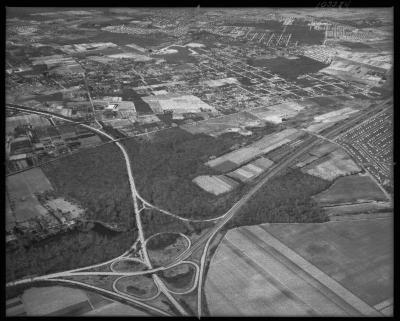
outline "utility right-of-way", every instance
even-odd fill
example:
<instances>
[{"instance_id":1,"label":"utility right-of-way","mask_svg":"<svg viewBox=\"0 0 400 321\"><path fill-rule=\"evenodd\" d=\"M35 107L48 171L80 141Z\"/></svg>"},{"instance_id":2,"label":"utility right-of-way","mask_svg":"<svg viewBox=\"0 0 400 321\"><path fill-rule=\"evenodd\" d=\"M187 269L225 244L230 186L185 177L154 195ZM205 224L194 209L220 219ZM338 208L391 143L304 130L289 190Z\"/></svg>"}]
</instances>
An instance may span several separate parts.
<instances>
[{"instance_id":1,"label":"utility right-of-way","mask_svg":"<svg viewBox=\"0 0 400 321\"><path fill-rule=\"evenodd\" d=\"M202 236L191 248L182 259L189 257L194 252L206 241L201 259L198 294L198 317L201 317L201 295L203 280L203 275L207 253L212 239L219 231L243 206L268 180L288 166L298 157L309 150L319 142L319 137L311 136L306 139L302 144L298 146L297 151L293 153L282 161L271 168L263 178L245 195L226 212L221 220L209 231ZM344 131L349 129L358 123L376 114L377 110L375 108L352 118L342 125L338 126L323 135L328 138L333 138Z\"/></svg>"},{"instance_id":2,"label":"utility right-of-way","mask_svg":"<svg viewBox=\"0 0 400 321\"><path fill-rule=\"evenodd\" d=\"M153 271L167 269L180 263L191 256L196 251L200 249L205 244L202 254L200 264L200 270L198 274L198 317L201 316L202 303L201 301L204 272L208 250L212 240L225 224L229 222L242 208L264 185L270 179L286 168L300 156L309 150L319 142L321 138L319 135L311 135L298 145L292 153L280 162L272 166L270 170L258 179L254 186L237 202L224 214L214 219L217 223L212 228L201 236L190 248L168 265L154 270L148 256L143 231L138 203L138 198L144 205L156 208L141 197L136 189L132 171L130 158L124 147L120 142L110 135L98 129L86 124L80 124L80 125L108 138L116 144L123 154L126 163L126 167L134 206L135 216L139 234L138 240L142 245L141 250L144 262L149 268L148 273ZM358 123L374 115L383 109L376 106L348 120L343 125L335 125L334 128L324 133L324 138L330 140L335 139L338 135L354 126ZM152 273L152 276L159 289L182 315L187 315L186 311L171 294L163 282L157 275ZM76 121L52 113L36 110L23 106L8 104L5 107L62 119L71 122L76 123ZM51 280L51 277L69 276L71 271L67 271L34 278L42 280L46 279ZM20 283L29 282L29 280L21 280L13 283ZM174 214L168 212L168 214L174 216ZM131 299L133 304L135 300Z\"/></svg>"}]
</instances>

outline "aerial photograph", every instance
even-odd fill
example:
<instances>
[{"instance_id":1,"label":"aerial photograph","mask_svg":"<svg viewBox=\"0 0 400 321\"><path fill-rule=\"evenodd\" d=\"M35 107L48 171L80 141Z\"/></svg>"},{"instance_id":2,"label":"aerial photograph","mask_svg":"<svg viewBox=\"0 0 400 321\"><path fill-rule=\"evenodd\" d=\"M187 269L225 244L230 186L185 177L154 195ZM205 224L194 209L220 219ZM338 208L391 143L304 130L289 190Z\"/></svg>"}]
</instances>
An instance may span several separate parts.
<instances>
[{"instance_id":1,"label":"aerial photograph","mask_svg":"<svg viewBox=\"0 0 400 321\"><path fill-rule=\"evenodd\" d=\"M5 312L6 316L104 316L161 317L174 316L209 317L228 316L329 317L393 317L394 280L393 167L393 111L394 7L292 7L11 7L5 7Z\"/></svg>"}]
</instances>

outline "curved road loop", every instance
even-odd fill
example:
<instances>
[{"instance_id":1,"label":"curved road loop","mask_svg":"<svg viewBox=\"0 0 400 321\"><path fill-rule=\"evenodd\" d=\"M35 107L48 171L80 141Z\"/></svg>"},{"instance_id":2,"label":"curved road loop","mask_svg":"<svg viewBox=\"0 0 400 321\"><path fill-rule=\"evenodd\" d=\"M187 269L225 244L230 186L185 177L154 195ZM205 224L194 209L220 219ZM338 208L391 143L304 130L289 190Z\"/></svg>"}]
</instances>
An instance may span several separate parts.
<instances>
[{"instance_id":1,"label":"curved road loop","mask_svg":"<svg viewBox=\"0 0 400 321\"><path fill-rule=\"evenodd\" d=\"M297 150L280 162L273 165L267 173L260 178L250 191L246 194L237 202L224 214L216 218L205 220L195 220L183 218L159 208L154 205L149 203L140 196L137 191L132 173L131 163L128 154L123 145L110 135L100 130L86 124L78 123L82 126L101 135L106 137L115 143L123 153L126 165L134 207L136 222L139 233L138 240L132 245L130 249L118 257L108 261L90 266L68 271L56 273L8 283L7 286L32 282L36 280L51 280L69 283L79 284L86 287L111 294L124 299L130 302L147 307L160 313L167 315L167 313L126 296L79 282L70 280L56 279L58 277L76 275L117 275L121 276L134 275L151 274L157 287L171 302L182 315L188 315L181 305L177 302L160 278L154 272L161 271L183 263L188 258L205 244L200 261L200 269L196 263L191 262L196 268L195 284L190 290L192 291L198 284L198 296L197 300L198 310L198 317L201 317L202 309L202 289L205 264L210 244L214 237L222 228L259 190L267 181L287 167L300 156L317 144L322 139L333 141L339 134L355 125L359 122L376 114L376 108L362 113L348 120L345 124L338 126L322 135L313 135L313 133L295 148ZM167 215L170 215L182 220L193 221L218 221L215 226L205 233L197 240L192 244L169 265L157 268L153 268L148 255L143 230L140 213L146 207L155 209ZM143 259L142 263L148 267L148 270L133 272L83 272L85 270L114 262L128 255L136 246L139 241L142 244L140 253ZM58 116L48 112L34 110L23 106L11 104L6 104L6 108L11 108L26 112L34 113L48 117L58 118L75 124L78 122L62 116ZM139 210L138 199L142 202L142 208Z\"/></svg>"}]
</instances>

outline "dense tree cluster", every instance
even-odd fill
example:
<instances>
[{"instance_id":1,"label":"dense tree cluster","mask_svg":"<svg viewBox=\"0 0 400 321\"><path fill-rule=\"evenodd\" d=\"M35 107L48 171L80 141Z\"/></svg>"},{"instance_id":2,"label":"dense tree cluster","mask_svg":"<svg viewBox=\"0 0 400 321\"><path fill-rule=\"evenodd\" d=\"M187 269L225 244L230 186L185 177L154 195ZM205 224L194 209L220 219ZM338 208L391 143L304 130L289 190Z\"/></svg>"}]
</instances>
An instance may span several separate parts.
<instances>
[{"instance_id":1,"label":"dense tree cluster","mask_svg":"<svg viewBox=\"0 0 400 321\"><path fill-rule=\"evenodd\" d=\"M214 226L214 222L186 222L167 215L155 210L145 210L141 216L142 218L142 224L144 231L145 239L157 233L166 233L170 232L177 233L182 233L187 235L191 235L193 233L199 234L201 230ZM164 236L168 239L169 239L169 236ZM151 240L155 241L154 239Z\"/></svg>"},{"instance_id":2,"label":"dense tree cluster","mask_svg":"<svg viewBox=\"0 0 400 321\"><path fill-rule=\"evenodd\" d=\"M122 154L116 146L108 144L100 148L87 150L81 152L45 165L42 168L59 195L64 195L71 199L77 200L86 210L87 216L90 219L98 220L110 223L118 223L128 226L133 226L134 220L134 216L133 203L131 197L129 183L124 160Z\"/></svg>"},{"instance_id":3,"label":"dense tree cluster","mask_svg":"<svg viewBox=\"0 0 400 321\"><path fill-rule=\"evenodd\" d=\"M151 142L140 142L134 139L123 141L130 155L136 183L140 194L151 203L181 216L198 219L214 217L222 214L231 207L233 203L239 199L243 192L244 185L229 193L224 195L215 196L203 190L191 181L194 177L201 175L218 174L214 170L203 164L212 156L219 156L229 151L232 146L243 143L248 139L237 134L228 134L215 138L202 134L193 135L178 128L172 128L154 137Z\"/></svg>"},{"instance_id":4,"label":"dense tree cluster","mask_svg":"<svg viewBox=\"0 0 400 321\"><path fill-rule=\"evenodd\" d=\"M116 234L111 237L91 231L84 233L75 231L33 244L21 244L17 250L8 252L6 260L6 275L8 281L34 274L39 275L88 265L104 261L120 254L130 246L136 238L137 234L134 230L134 214L126 168L121 152L114 145L105 145L101 148L87 150L44 166L43 169L56 190L57 195L64 195L69 199L78 201L87 211L87 218L112 223L118 223L129 227L130 231ZM251 187L243 185L232 192L221 196L215 196L200 189L191 180L198 175L213 174L213 170L203 164L211 155L218 156L229 151L232 146L244 143L250 138L229 134L215 138L205 135L192 135L180 129L174 128L157 135L149 142L145 142L132 139L124 142L130 155L135 178L140 194L149 201L176 214L197 219L213 217L222 214ZM330 183L297 170L291 170L270 180L228 224L226 228L270 222L320 222L326 220L326 216L310 197L327 188ZM145 237L161 232L179 232L189 235L210 227L214 223L190 223L182 221L154 210L144 210L141 214Z\"/></svg>"},{"instance_id":5,"label":"dense tree cluster","mask_svg":"<svg viewBox=\"0 0 400 321\"><path fill-rule=\"evenodd\" d=\"M302 172L296 168L273 178L259 190L249 202L242 209L225 227L226 229L246 225L253 225L270 222L283 223L296 223L323 222L329 220L323 210L314 200L310 197L328 188L331 182L329 182Z\"/></svg>"},{"instance_id":6,"label":"dense tree cluster","mask_svg":"<svg viewBox=\"0 0 400 321\"><path fill-rule=\"evenodd\" d=\"M39 243L33 244L29 247L20 246L14 251L6 253L6 282L32 275L41 275L85 266L106 261L121 254L130 247L137 237L137 233L130 231L122 233L112 233L112 235L100 234L92 230L86 233L75 231L63 235L59 235Z\"/></svg>"}]
</instances>

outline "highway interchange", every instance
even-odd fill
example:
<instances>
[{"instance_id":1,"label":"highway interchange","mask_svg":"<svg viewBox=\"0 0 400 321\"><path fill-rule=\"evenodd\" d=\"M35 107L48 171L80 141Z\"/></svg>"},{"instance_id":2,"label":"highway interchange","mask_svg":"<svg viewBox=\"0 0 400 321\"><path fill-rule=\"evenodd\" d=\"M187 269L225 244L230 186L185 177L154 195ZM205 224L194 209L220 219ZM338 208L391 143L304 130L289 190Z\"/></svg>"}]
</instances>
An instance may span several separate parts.
<instances>
[{"instance_id":1,"label":"highway interchange","mask_svg":"<svg viewBox=\"0 0 400 321\"><path fill-rule=\"evenodd\" d=\"M29 278L8 283L7 287L39 281L48 281L78 285L113 297L162 315L170 315L170 314L142 300L134 298L115 289L115 285L118 279L113 284L114 292L99 287L68 279L62 277L85 275L108 275L127 276L151 274L159 293L163 293L179 313L181 315L190 315L174 297L172 292L158 276L155 272L167 269L183 263L194 264L196 271L195 280L190 290L184 293L188 293L198 287L197 296L197 317L202 316L202 289L208 251L213 238L223 227L251 198L267 181L289 166L300 156L308 151L322 139L333 141L340 134L376 114L377 108L358 114L345 122L322 135L311 135L303 141L289 157L271 167L265 175L260 178L247 194L246 194L224 214L218 217L208 220L217 222L214 226L193 243L189 243L188 248L171 263L166 266L154 268L149 258L140 214L144 208L153 208L165 214L187 221L205 221L203 220L194 220L182 218L174 214L161 209L143 199L139 194L136 188L129 156L123 144L110 135L101 130L80 122L80 125L108 139L117 145L124 157L130 185L131 195L134 206L134 213L139 234L138 238L131 248L118 257L108 261L78 269ZM85 270L113 263L130 256L133 251L137 250L139 244L140 262L147 266L147 270L134 272L89 272ZM27 107L11 104L6 104L7 108L59 119L76 124L77 122L66 117L47 112L35 110ZM201 257L200 266L189 260L191 255L202 247L204 246Z\"/></svg>"}]
</instances>

